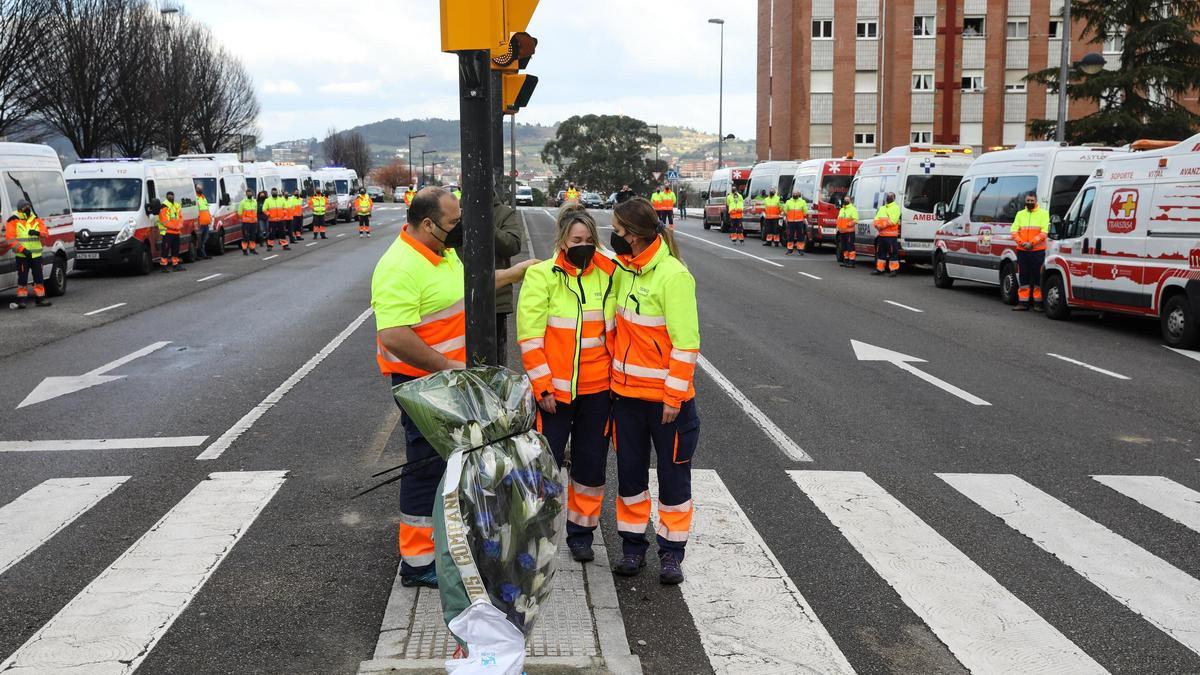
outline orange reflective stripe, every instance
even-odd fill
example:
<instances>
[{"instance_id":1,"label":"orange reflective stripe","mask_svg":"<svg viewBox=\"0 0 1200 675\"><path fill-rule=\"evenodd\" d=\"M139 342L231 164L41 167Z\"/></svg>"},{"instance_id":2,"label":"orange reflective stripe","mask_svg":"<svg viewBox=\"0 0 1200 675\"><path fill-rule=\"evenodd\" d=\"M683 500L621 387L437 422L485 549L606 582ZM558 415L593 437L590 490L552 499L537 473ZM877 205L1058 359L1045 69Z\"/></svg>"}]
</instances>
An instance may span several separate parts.
<instances>
[{"instance_id":1,"label":"orange reflective stripe","mask_svg":"<svg viewBox=\"0 0 1200 675\"><path fill-rule=\"evenodd\" d=\"M399 550L403 560L412 566L419 567L429 565L434 562L435 555L432 526L415 526L401 522L399 526L398 541Z\"/></svg>"},{"instance_id":2,"label":"orange reflective stripe","mask_svg":"<svg viewBox=\"0 0 1200 675\"><path fill-rule=\"evenodd\" d=\"M568 521L583 527L598 527L601 513L605 489L604 485L596 487L587 486L572 480L568 488L568 508L567 517Z\"/></svg>"},{"instance_id":3,"label":"orange reflective stripe","mask_svg":"<svg viewBox=\"0 0 1200 675\"><path fill-rule=\"evenodd\" d=\"M617 522L617 530L643 534L650 519L651 505L648 490L642 493L631 497L620 496L616 502Z\"/></svg>"},{"instance_id":4,"label":"orange reflective stripe","mask_svg":"<svg viewBox=\"0 0 1200 675\"><path fill-rule=\"evenodd\" d=\"M659 524L656 530L657 535L669 541L682 542L687 541L693 514L693 501L689 500L681 505L674 505L658 504Z\"/></svg>"}]
</instances>

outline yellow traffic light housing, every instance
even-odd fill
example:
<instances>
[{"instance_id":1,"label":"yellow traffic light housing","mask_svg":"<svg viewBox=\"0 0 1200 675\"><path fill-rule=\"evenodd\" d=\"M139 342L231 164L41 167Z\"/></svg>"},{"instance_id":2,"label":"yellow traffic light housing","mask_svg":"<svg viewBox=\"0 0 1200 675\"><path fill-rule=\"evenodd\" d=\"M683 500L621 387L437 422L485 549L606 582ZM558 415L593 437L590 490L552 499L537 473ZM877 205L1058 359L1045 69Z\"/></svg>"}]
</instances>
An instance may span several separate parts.
<instances>
[{"instance_id":1,"label":"yellow traffic light housing","mask_svg":"<svg viewBox=\"0 0 1200 675\"><path fill-rule=\"evenodd\" d=\"M523 107L527 106L539 79L533 75L510 73L505 72L502 77L503 109L504 114L513 114Z\"/></svg>"},{"instance_id":2,"label":"yellow traffic light housing","mask_svg":"<svg viewBox=\"0 0 1200 675\"><path fill-rule=\"evenodd\" d=\"M505 23L505 7L504 0L440 0L440 8L442 52L454 52L476 50L486 50L503 53L508 49L509 35Z\"/></svg>"},{"instance_id":3,"label":"yellow traffic light housing","mask_svg":"<svg viewBox=\"0 0 1200 675\"><path fill-rule=\"evenodd\" d=\"M505 14L504 25L506 30L509 34L527 31L532 15L538 4L538 0L503 0Z\"/></svg>"}]
</instances>

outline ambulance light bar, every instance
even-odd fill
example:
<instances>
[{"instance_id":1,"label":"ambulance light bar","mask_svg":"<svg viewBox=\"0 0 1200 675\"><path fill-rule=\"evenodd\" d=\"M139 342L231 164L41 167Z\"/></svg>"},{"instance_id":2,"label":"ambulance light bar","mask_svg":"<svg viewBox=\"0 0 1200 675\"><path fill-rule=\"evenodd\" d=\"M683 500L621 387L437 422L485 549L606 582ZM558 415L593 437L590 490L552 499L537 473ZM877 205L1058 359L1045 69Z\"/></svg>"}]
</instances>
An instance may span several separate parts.
<instances>
[{"instance_id":1,"label":"ambulance light bar","mask_svg":"<svg viewBox=\"0 0 1200 675\"><path fill-rule=\"evenodd\" d=\"M98 163L139 162L145 161L141 158L84 158L79 161L82 163Z\"/></svg>"}]
</instances>

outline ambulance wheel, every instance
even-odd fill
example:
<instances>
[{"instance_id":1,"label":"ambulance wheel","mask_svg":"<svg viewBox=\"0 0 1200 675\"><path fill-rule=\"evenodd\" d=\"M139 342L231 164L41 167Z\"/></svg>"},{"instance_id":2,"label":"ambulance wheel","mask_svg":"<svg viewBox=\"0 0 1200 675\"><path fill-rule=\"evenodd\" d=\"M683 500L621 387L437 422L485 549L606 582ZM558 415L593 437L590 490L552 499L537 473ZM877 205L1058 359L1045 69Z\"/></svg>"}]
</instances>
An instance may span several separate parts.
<instances>
[{"instance_id":1,"label":"ambulance wheel","mask_svg":"<svg viewBox=\"0 0 1200 675\"><path fill-rule=\"evenodd\" d=\"M1018 301L1019 280L1017 276L1016 266L1009 262L1005 262L1002 266L1000 273L1000 290L1002 301L1008 305L1016 305Z\"/></svg>"},{"instance_id":2,"label":"ambulance wheel","mask_svg":"<svg viewBox=\"0 0 1200 675\"><path fill-rule=\"evenodd\" d=\"M47 295L55 297L61 296L65 294L67 285L67 263L65 258L61 253L55 255L54 261L50 275L46 280L45 286Z\"/></svg>"},{"instance_id":3,"label":"ambulance wheel","mask_svg":"<svg viewBox=\"0 0 1200 675\"><path fill-rule=\"evenodd\" d=\"M730 231L731 227L727 214L722 214L720 222L720 226L719 231L722 233L727 233ZM708 225L706 221L706 228Z\"/></svg>"},{"instance_id":4,"label":"ambulance wheel","mask_svg":"<svg viewBox=\"0 0 1200 675\"><path fill-rule=\"evenodd\" d=\"M954 278L949 275L944 256L939 254L935 257L933 279L935 286L940 289L948 289L952 287L954 283Z\"/></svg>"},{"instance_id":5,"label":"ambulance wheel","mask_svg":"<svg viewBox=\"0 0 1200 675\"><path fill-rule=\"evenodd\" d=\"M193 234L188 241L188 250L182 254L182 261L188 263L194 263L197 259L197 238L195 234Z\"/></svg>"},{"instance_id":6,"label":"ambulance wheel","mask_svg":"<svg viewBox=\"0 0 1200 675\"><path fill-rule=\"evenodd\" d=\"M215 239L212 246L210 246L210 253L213 255L220 256L224 255L226 251L225 238L225 232L223 228L217 231Z\"/></svg>"},{"instance_id":7,"label":"ambulance wheel","mask_svg":"<svg viewBox=\"0 0 1200 675\"><path fill-rule=\"evenodd\" d=\"M1043 307L1048 318L1056 320L1065 320L1070 318L1071 311L1067 301L1067 295L1063 279L1060 274L1051 274L1043 281Z\"/></svg>"},{"instance_id":8,"label":"ambulance wheel","mask_svg":"<svg viewBox=\"0 0 1200 675\"><path fill-rule=\"evenodd\" d=\"M711 223L706 219L708 218L704 218L703 221L703 229L707 231L711 229Z\"/></svg>"},{"instance_id":9,"label":"ambulance wheel","mask_svg":"<svg viewBox=\"0 0 1200 675\"><path fill-rule=\"evenodd\" d=\"M1161 326L1164 341L1171 347L1189 349L1200 345L1200 324L1193 307L1186 294L1180 293L1173 296L1167 300L1161 313Z\"/></svg>"},{"instance_id":10,"label":"ambulance wheel","mask_svg":"<svg viewBox=\"0 0 1200 675\"><path fill-rule=\"evenodd\" d=\"M816 238L812 230L806 227L806 249L809 251L816 251L821 249L822 241Z\"/></svg>"},{"instance_id":11,"label":"ambulance wheel","mask_svg":"<svg viewBox=\"0 0 1200 675\"><path fill-rule=\"evenodd\" d=\"M137 258L132 264L132 270L135 274L142 275L147 275L153 270L153 259L149 242L143 242Z\"/></svg>"}]
</instances>

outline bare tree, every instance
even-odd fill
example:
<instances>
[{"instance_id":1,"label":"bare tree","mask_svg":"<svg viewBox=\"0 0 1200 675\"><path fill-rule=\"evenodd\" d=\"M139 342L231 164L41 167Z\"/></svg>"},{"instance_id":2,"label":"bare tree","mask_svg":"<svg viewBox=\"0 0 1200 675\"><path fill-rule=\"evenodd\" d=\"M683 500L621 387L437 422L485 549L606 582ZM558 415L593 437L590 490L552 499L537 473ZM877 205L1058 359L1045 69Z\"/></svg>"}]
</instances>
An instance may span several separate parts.
<instances>
[{"instance_id":1,"label":"bare tree","mask_svg":"<svg viewBox=\"0 0 1200 675\"><path fill-rule=\"evenodd\" d=\"M372 170L370 176L371 182L384 188L390 194L396 187L411 185L412 177L408 170L407 161L395 160L390 163Z\"/></svg>"},{"instance_id":2,"label":"bare tree","mask_svg":"<svg viewBox=\"0 0 1200 675\"><path fill-rule=\"evenodd\" d=\"M346 148L346 162L344 166L354 169L358 175L365 180L371 168L370 148L362 134L358 132L344 132Z\"/></svg>"},{"instance_id":3,"label":"bare tree","mask_svg":"<svg viewBox=\"0 0 1200 675\"><path fill-rule=\"evenodd\" d=\"M42 67L49 43L41 37L50 23L53 7L52 0L0 0L0 137L15 137L28 140L37 134L38 126L33 120L38 106L35 69Z\"/></svg>"},{"instance_id":4,"label":"bare tree","mask_svg":"<svg viewBox=\"0 0 1200 675\"><path fill-rule=\"evenodd\" d=\"M322 150L325 156L327 163L332 166L347 166L346 138L334 127L330 127L325 138L322 143Z\"/></svg>"},{"instance_id":5,"label":"bare tree","mask_svg":"<svg viewBox=\"0 0 1200 675\"><path fill-rule=\"evenodd\" d=\"M236 147L239 136L253 129L260 110L252 79L242 64L221 47L209 54L194 85L199 96L192 113L191 126L198 144L204 152L228 151Z\"/></svg>"},{"instance_id":6,"label":"bare tree","mask_svg":"<svg viewBox=\"0 0 1200 675\"><path fill-rule=\"evenodd\" d=\"M194 22L184 15L169 22L165 42L154 62L158 65L158 85L155 89L161 100L161 105L157 107L159 127L157 137L157 144L164 148L170 156L186 153L194 137L192 125L192 112L200 103L200 96L196 84L200 80L202 65L213 49L213 40L209 29L205 26Z\"/></svg>"},{"instance_id":7,"label":"bare tree","mask_svg":"<svg viewBox=\"0 0 1200 675\"><path fill-rule=\"evenodd\" d=\"M142 157L153 147L158 131L158 110L162 101L162 92L157 89L158 82L156 71L151 64L165 44L168 31L166 23L154 8L142 2L134 2L123 25L124 48L119 55L111 83L114 90L112 144L126 157Z\"/></svg>"}]
</instances>

